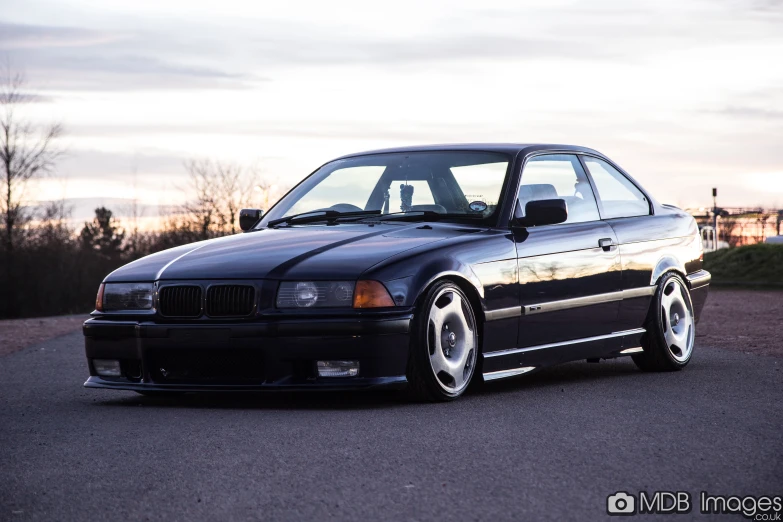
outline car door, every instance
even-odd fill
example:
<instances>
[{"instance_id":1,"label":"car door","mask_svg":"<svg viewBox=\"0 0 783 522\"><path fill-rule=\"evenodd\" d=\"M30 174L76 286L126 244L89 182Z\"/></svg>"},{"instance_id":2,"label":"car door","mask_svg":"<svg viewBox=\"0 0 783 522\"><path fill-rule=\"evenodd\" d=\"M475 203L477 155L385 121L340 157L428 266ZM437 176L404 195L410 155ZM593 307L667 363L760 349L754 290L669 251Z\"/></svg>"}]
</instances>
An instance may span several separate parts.
<instances>
[{"instance_id":1,"label":"car door","mask_svg":"<svg viewBox=\"0 0 783 522\"><path fill-rule=\"evenodd\" d=\"M618 330L633 331L643 326L656 287L652 284L653 269L660 260L663 251L676 249L689 242L690 238L669 238L672 227L671 221L677 216L654 216L649 198L631 179L604 159L584 154L581 158L595 191L601 216L613 229L618 239L618 249L622 267L622 285L623 297L618 316ZM638 346L638 339L627 339L631 344Z\"/></svg>"},{"instance_id":2,"label":"car door","mask_svg":"<svg viewBox=\"0 0 783 522\"><path fill-rule=\"evenodd\" d=\"M517 346L528 350L528 361L533 365L543 357L550 363L603 353L603 337L614 332L618 316L621 282L621 269L615 233L607 223L601 220L592 187L577 156L572 154L541 154L528 159L523 168L515 211L516 217L522 217L528 201L559 198L567 201L568 219L565 223L514 229L519 271L519 291L522 314L519 321Z\"/></svg>"}]
</instances>

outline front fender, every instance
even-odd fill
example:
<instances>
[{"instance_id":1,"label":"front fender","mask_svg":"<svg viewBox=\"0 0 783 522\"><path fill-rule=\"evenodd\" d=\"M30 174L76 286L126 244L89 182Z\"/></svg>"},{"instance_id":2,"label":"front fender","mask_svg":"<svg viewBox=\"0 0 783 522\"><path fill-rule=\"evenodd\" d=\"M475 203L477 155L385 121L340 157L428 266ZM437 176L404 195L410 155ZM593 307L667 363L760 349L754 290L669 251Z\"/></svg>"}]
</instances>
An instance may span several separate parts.
<instances>
[{"instance_id":1,"label":"front fender","mask_svg":"<svg viewBox=\"0 0 783 522\"><path fill-rule=\"evenodd\" d=\"M485 310L519 306L518 277L515 242L512 235L505 230L489 229L447 239L437 244L402 253L367 270L360 277L382 281L391 292L397 306L413 306L418 298L436 279L449 278L458 283L474 302L477 313L482 315Z\"/></svg>"},{"instance_id":2,"label":"front fender","mask_svg":"<svg viewBox=\"0 0 783 522\"><path fill-rule=\"evenodd\" d=\"M417 265L415 274L389 279L380 274L375 277L387 287L397 306L413 306L420 295L434 282L439 279L448 278L463 282L475 291L483 305L484 290L480 280L469 266L454 259L443 258L429 261L421 265ZM368 275L364 277L373 278Z\"/></svg>"}]
</instances>

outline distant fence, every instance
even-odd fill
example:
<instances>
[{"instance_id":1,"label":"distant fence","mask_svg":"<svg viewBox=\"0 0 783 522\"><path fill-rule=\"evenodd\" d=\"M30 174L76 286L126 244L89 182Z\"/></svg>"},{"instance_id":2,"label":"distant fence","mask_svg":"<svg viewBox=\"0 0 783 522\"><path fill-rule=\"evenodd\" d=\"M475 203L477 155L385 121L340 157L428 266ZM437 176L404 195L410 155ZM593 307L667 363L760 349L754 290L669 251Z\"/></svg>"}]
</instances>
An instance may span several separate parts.
<instances>
[{"instance_id":1,"label":"distant fence","mask_svg":"<svg viewBox=\"0 0 783 522\"><path fill-rule=\"evenodd\" d=\"M717 209L717 228L714 241L721 243L725 242L728 246L733 247L761 243L769 237L778 236L783 232L783 210L779 209L725 207ZM688 211L693 215L701 229L714 226L715 220L715 213L711 209L689 209Z\"/></svg>"}]
</instances>

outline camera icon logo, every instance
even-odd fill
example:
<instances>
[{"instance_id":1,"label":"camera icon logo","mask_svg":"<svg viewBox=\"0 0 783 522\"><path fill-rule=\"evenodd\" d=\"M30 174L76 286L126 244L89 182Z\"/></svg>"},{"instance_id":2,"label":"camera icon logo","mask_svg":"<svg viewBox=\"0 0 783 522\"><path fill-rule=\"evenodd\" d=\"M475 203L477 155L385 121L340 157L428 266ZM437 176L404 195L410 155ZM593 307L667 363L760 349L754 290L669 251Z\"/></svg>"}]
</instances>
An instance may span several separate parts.
<instances>
[{"instance_id":1,"label":"camera icon logo","mask_svg":"<svg viewBox=\"0 0 783 522\"><path fill-rule=\"evenodd\" d=\"M607 497L607 513L610 515L619 515L623 516L634 515L636 512L635 497L625 492L621 491Z\"/></svg>"}]
</instances>

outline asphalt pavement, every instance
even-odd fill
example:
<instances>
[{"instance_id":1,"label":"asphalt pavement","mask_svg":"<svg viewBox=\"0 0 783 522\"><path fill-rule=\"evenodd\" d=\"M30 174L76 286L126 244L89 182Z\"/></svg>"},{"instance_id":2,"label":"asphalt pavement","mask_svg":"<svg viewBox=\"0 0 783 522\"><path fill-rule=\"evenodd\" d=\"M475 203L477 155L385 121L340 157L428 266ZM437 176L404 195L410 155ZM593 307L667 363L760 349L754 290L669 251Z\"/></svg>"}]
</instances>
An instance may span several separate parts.
<instances>
[{"instance_id":1,"label":"asphalt pavement","mask_svg":"<svg viewBox=\"0 0 783 522\"><path fill-rule=\"evenodd\" d=\"M147 398L131 392L83 389L87 371L81 334L76 332L0 358L0 520L540 520L606 520L606 497L617 491L683 491L730 495L781 495L783 487L783 359L698 346L686 371L662 374L641 374L629 359L593 364L573 363L504 382L497 382L448 404L411 404L390 393L188 395L173 399ZM702 516L697 511L673 519L732 520L726 515Z\"/></svg>"}]
</instances>

